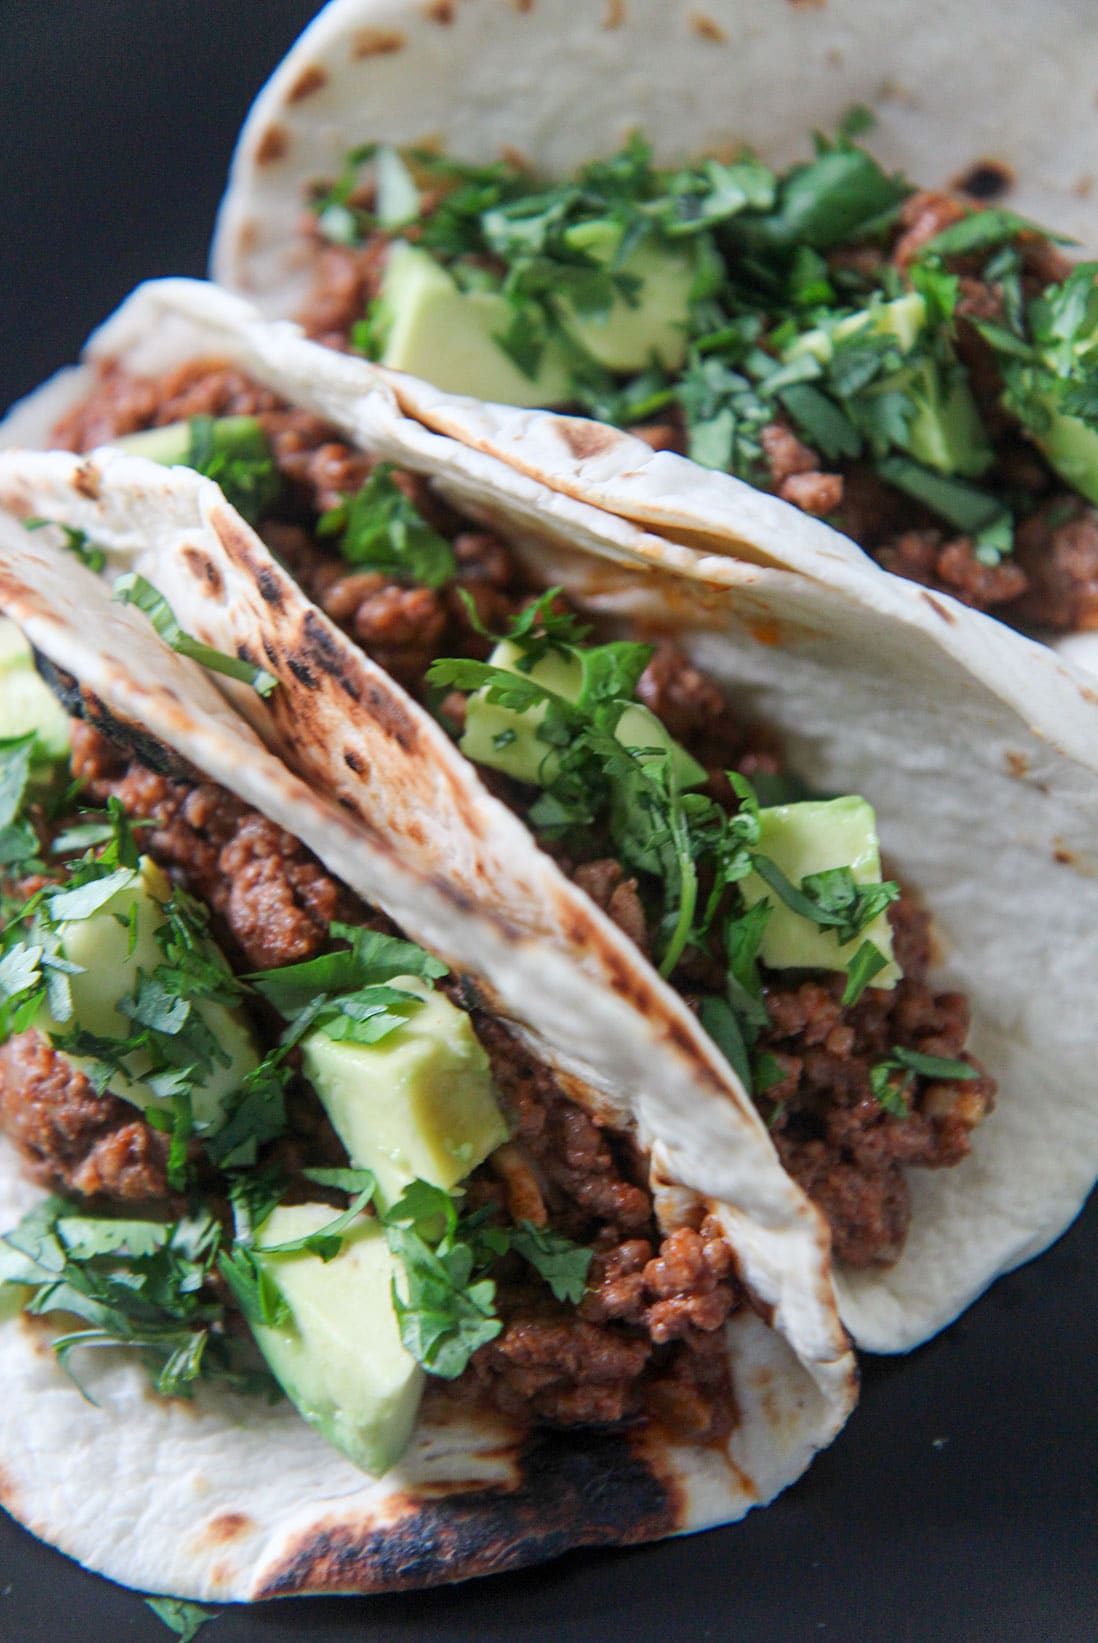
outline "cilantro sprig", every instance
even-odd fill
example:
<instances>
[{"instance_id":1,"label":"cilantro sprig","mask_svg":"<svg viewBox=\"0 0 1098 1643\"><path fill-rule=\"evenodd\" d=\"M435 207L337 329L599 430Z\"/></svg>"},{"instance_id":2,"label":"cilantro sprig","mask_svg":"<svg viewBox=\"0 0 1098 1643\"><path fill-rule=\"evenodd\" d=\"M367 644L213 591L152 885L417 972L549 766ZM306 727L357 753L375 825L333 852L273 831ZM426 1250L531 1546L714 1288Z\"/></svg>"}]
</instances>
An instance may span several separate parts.
<instances>
[{"instance_id":1,"label":"cilantro sprig","mask_svg":"<svg viewBox=\"0 0 1098 1643\"><path fill-rule=\"evenodd\" d=\"M274 1384L256 1366L227 1327L225 1308L208 1286L220 1250L222 1233L217 1219L203 1212L171 1223L82 1214L71 1204L55 1196L38 1204L0 1242L0 1282L25 1286L32 1291L26 1310L37 1316L56 1314L80 1319L85 1327L69 1330L53 1340L53 1349L60 1363L80 1387L72 1362L78 1351L107 1345L132 1350L144 1364L156 1391L165 1396L190 1397L199 1378L223 1382L237 1390L271 1390Z\"/></svg>"},{"instance_id":2,"label":"cilantro sprig","mask_svg":"<svg viewBox=\"0 0 1098 1643\"><path fill-rule=\"evenodd\" d=\"M241 658L228 655L194 638L182 628L165 598L141 574L130 572L117 577L114 583L113 596L118 603L135 606L148 616L157 633L179 654L190 658L209 670L249 684L261 696L267 697L278 685L278 679L266 669Z\"/></svg>"},{"instance_id":3,"label":"cilantro sprig","mask_svg":"<svg viewBox=\"0 0 1098 1643\"><path fill-rule=\"evenodd\" d=\"M404 577L413 584L439 589L456 575L456 561L450 543L432 528L393 478L393 464L379 463L357 493L321 515L317 530L319 537L337 537L341 558L358 569L383 572Z\"/></svg>"},{"instance_id":4,"label":"cilantro sprig","mask_svg":"<svg viewBox=\"0 0 1098 1643\"><path fill-rule=\"evenodd\" d=\"M559 590L551 589L513 623L505 638L518 654L510 667L455 657L434 661L427 678L435 687L484 692L485 700L520 714L538 712L534 738L546 746L539 772L540 792L527 809L527 821L541 837L584 842L593 829L605 828L616 857L642 880L646 902L658 897L659 971L670 977L690 948L726 960L726 996L705 1000L701 1018L749 1090L757 1080L751 1052L768 1020L758 973L758 953L771 906L766 899L747 909L737 886L755 872L780 901L815 927L832 932L839 948L856 940L900 895L895 882L859 883L847 865L807 875L796 886L762 849L758 796L739 772L726 773L740 803L734 814L681 778L681 750L666 742L650 747L626 747L615 733L624 713L635 703L637 686L651 654L648 646L618 642L585 646L586 630L552 609ZM847 966L846 1003L853 1003L888 961L871 940L862 942ZM550 651L568 660L582 684L575 698L563 696L531 674Z\"/></svg>"},{"instance_id":5,"label":"cilantro sprig","mask_svg":"<svg viewBox=\"0 0 1098 1643\"><path fill-rule=\"evenodd\" d=\"M978 1079L981 1075L978 1069L963 1061L926 1054L900 1046L893 1046L892 1055L870 1068L870 1084L872 1092L884 1110L897 1117L911 1116L907 1094L917 1076L946 1081L962 1081Z\"/></svg>"}]
</instances>

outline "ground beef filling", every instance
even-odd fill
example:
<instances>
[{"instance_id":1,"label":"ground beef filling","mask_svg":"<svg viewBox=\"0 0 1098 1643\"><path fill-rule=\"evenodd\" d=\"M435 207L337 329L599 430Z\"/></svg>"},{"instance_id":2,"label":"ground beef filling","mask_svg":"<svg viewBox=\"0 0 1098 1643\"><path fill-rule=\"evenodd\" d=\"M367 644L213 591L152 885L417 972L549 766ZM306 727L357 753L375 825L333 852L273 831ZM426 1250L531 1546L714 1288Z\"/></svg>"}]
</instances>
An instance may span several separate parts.
<instances>
[{"instance_id":1,"label":"ground beef filling","mask_svg":"<svg viewBox=\"0 0 1098 1643\"><path fill-rule=\"evenodd\" d=\"M978 278L980 257L951 258L950 269L961 276L957 347L970 371L981 411L997 447L996 463L983 483L1027 492L1033 499L1035 518L1022 526L1015 555L993 566L980 562L972 538L952 531L910 498L880 480L866 462L849 462L833 469L780 418L760 431L765 469L759 481L786 501L808 513L829 518L890 571L942 591L1025 629L1069 631L1098 626L1098 514L1068 489L1000 407L1001 384L992 353L969 322L1003 319L999 288ZM340 247L322 240L311 216L307 226L314 245L314 281L300 320L310 337L341 352L350 349L354 330L380 292L389 242L384 230L375 230L362 247ZM972 208L942 192L918 191L904 203L888 245L840 247L830 253L831 266L853 268L873 279L889 264L903 275L921 247ZM1051 242L1034 233L1018 242L1024 258L1026 296L1065 278L1071 267ZM660 422L631 429L655 449L686 453L686 434L680 415L664 412Z\"/></svg>"},{"instance_id":2,"label":"ground beef filling","mask_svg":"<svg viewBox=\"0 0 1098 1643\"><path fill-rule=\"evenodd\" d=\"M564 1426L657 1418L685 1439L700 1441L723 1437L736 1420L722 1326L743 1297L719 1223L711 1216L662 1236L657 1227L643 1159L563 1095L546 1066L531 1059L499 1021L477 1011L475 1028L490 1054L497 1087L515 1134L469 1181L470 1204L496 1206L501 1219L551 1225L594 1251L589 1290L577 1309L558 1302L517 1257L509 1257L498 1274L502 1334L477 1352L465 1374L443 1394L486 1403L511 1417ZM82 798L99 804L115 796L133 819L157 823L141 833L141 845L177 882L209 905L218 939L240 968L255 969L301 961L322 950L333 918L393 931L387 920L361 905L293 838L213 784L168 779L140 764L89 724L72 723L73 773L85 783ZM169 1137L151 1127L130 1104L95 1088L41 1033L30 1029L0 1047L0 1124L34 1181L51 1190L128 1205L166 1199ZM278 1163L292 1175L308 1167L346 1165L346 1157L314 1092L300 1079L288 1094L289 1131L265 1149L262 1164ZM315 1185L295 1181L288 1199L316 1198Z\"/></svg>"},{"instance_id":3,"label":"ground beef filling","mask_svg":"<svg viewBox=\"0 0 1098 1643\"><path fill-rule=\"evenodd\" d=\"M786 1072L759 1103L786 1166L827 1216L839 1258L859 1267L897 1259L911 1214L904 1167L944 1167L965 1157L970 1132L991 1107L995 1085L989 1077L953 1084L914 1081L908 1118L885 1112L870 1092L869 1069L898 1046L963 1059L968 1007L959 995L934 995L925 983L929 959L928 921L909 896L891 914L904 980L895 990L870 989L854 1009L841 1009L842 976L804 981L789 972L769 972L765 988L773 1025L762 1043ZM392 577L351 569L308 529L317 514L360 487L372 464L314 416L287 407L234 369L198 360L149 383L109 369L58 432L76 448L139 427L165 424L192 414L256 414L267 430L292 500L278 518L262 521L261 534L315 601L385 669L423 700L423 673L435 655L486 656L491 643L471 623L461 592L471 598L483 626L498 631L536 595L508 548L489 533L469 529L416 475L397 476L416 506L453 544L458 576L443 590L408 587ZM249 879L236 888L232 876L247 866L304 945L324 938L325 919L310 912L310 858L287 836L268 849L262 819L230 820L204 786L179 790L138 767L118 793L130 810L162 822L151 846L198 874L199 890L248 953L249 911L255 904ZM672 645L660 645L640 681L637 694L706 769L708 794L731 810L736 802L724 772L732 768L753 779L784 774L783 752L771 731L739 722L720 688ZM641 884L615 859L609 839L595 831L578 846L545 845L564 869L645 953L654 951L654 929ZM1023 526L1018 550L1050 579L1056 555L1041 557L1056 533L1071 529L1050 508ZM722 964L689 950L672 981L691 1000L725 985ZM765 441L775 473L786 479L814 471L804 466L813 455L786 431ZM530 804L531 790L485 770L487 785L521 814ZM1086 562L1090 511L1075 505L1072 573ZM442 703L443 720L459 731L466 699L456 692ZM298 887L274 858L301 854ZM251 921L257 940L279 930L279 921L265 916ZM854 491L884 490L872 475L857 473Z\"/></svg>"}]
</instances>

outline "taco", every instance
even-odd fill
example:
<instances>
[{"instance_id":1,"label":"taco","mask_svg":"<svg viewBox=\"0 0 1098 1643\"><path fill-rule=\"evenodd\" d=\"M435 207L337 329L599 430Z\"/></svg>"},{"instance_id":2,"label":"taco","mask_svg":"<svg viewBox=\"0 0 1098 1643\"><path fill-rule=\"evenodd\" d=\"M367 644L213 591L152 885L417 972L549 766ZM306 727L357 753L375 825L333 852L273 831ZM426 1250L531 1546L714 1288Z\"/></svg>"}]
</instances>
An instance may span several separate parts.
<instances>
[{"instance_id":1,"label":"taco","mask_svg":"<svg viewBox=\"0 0 1098 1643\"><path fill-rule=\"evenodd\" d=\"M1076 6L967 9L972 51L946 7L909 8L920 49L910 51L904 13L848 2L776 10L762 23L738 0L697 8L651 1L619 6L427 7L338 0L317 17L260 95L241 136L212 254L214 277L274 316L297 317L315 338L483 401L574 410L641 436L602 440L535 418L519 442L489 415L452 409L441 430L486 445L550 483L673 534L717 530L714 498L740 514L740 533L765 543L768 516L720 485L689 482L667 451L772 493L802 511L780 527L790 539L819 541L812 517L825 518L887 569L1046 636L1098 626L1098 293L1095 264L1064 257L1063 235L1094 245L1093 31ZM415 382L398 383L402 404L428 421L441 411ZM839 133L804 157L810 130ZM866 128L877 160L851 137ZM1003 95L1024 76L1025 96Z\"/></svg>"},{"instance_id":2,"label":"taco","mask_svg":"<svg viewBox=\"0 0 1098 1643\"><path fill-rule=\"evenodd\" d=\"M829 1217L843 1316L859 1342L875 1350L905 1350L944 1326L1000 1272L1044 1247L1075 1215L1093 1180L1096 1142L1085 953L1092 925L1089 842L1094 791L1095 701L1091 688L1041 649L948 600L840 559L800 553L797 572L693 553L544 487L484 454L454 445L404 416L377 370L320 349L209 288L174 282L144 288L92 342L87 364L16 414L24 435L88 444L110 438L206 464L249 507L261 454L284 487L260 506L260 534L336 623L320 661L275 694L273 712L288 714L284 755L306 779L354 804L364 781L316 727L354 723L365 693L346 690L366 652L433 712L543 846L692 1005L794 1176ZM194 512L175 469L154 485L117 452L81 458L13 452L0 459L0 505L89 533L115 567L126 563L160 591L187 631L221 650L276 668L282 631L323 620L243 526L232 577L185 550ZM473 781L448 735L432 726L430 755L449 780ZM513 915L556 944L567 931L538 903ZM139 526L147 507L175 547L145 551ZM839 844L811 833L854 808L860 820ZM252 464L232 464L214 432L223 436L252 442ZM238 706L261 728L269 712L237 688ZM598 614L605 630L581 636L575 613ZM564 588L573 616L544 602L546 588ZM1056 912L1011 919L1020 902ZM768 919L790 945L764 938Z\"/></svg>"},{"instance_id":3,"label":"taco","mask_svg":"<svg viewBox=\"0 0 1098 1643\"><path fill-rule=\"evenodd\" d=\"M432 759L433 723L363 656L335 688L360 692L352 719L301 715L300 680L330 659L337 635L317 613L282 631L272 673L172 629L173 648L71 553L72 532L29 531L0 515L0 598L75 720L59 715L17 634L5 633L4 1034L0 1073L4 1405L0 1425L4 1504L34 1532L117 1581L192 1597L236 1598L418 1587L532 1563L573 1546L627 1543L734 1519L790 1482L840 1427L854 1398L853 1361L834 1309L820 1219L777 1165L757 1117L684 1006L464 770ZM207 599L215 566L241 604L256 596L257 542L210 481L125 459L97 490L108 555L123 520L150 553L203 561ZM213 688L216 677L255 695L255 719L275 749L331 730L341 759L372 775L355 800L292 772ZM156 1521L120 1534L148 1501L149 1455L156 1455ZM534 929L539 901L564 933L549 942ZM272 564L262 585L289 597L293 585Z\"/></svg>"}]
</instances>

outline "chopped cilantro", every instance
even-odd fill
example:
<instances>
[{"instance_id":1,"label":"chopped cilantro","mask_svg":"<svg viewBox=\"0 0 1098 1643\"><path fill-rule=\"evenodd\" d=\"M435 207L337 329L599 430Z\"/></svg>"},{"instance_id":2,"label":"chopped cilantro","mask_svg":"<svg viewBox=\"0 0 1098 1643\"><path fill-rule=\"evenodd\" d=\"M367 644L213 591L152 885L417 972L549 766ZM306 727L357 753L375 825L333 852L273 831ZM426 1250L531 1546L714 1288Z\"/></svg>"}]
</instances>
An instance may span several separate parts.
<instances>
[{"instance_id":1,"label":"chopped cilantro","mask_svg":"<svg viewBox=\"0 0 1098 1643\"><path fill-rule=\"evenodd\" d=\"M188 444L183 464L216 481L232 506L254 526L277 503L282 489L281 477L268 440L259 421L253 416L215 417L204 415L190 418L188 424Z\"/></svg>"},{"instance_id":2,"label":"chopped cilantro","mask_svg":"<svg viewBox=\"0 0 1098 1643\"><path fill-rule=\"evenodd\" d=\"M877 974L887 966L888 961L885 956L873 942L866 940L859 947L847 967L847 980L841 1000L844 1007L854 1004Z\"/></svg>"},{"instance_id":3,"label":"chopped cilantro","mask_svg":"<svg viewBox=\"0 0 1098 1643\"><path fill-rule=\"evenodd\" d=\"M208 669L249 684L261 696L268 696L277 687L278 679L264 668L238 657L230 656L193 638L182 629L167 602L147 580L137 573L129 572L114 581L114 599L123 604L134 604L147 615L159 635L178 653L194 660Z\"/></svg>"},{"instance_id":4,"label":"chopped cilantro","mask_svg":"<svg viewBox=\"0 0 1098 1643\"><path fill-rule=\"evenodd\" d=\"M331 936L350 945L309 961L251 975L246 978L290 1022L282 1041L286 1048L294 1043L311 1027L320 1026L329 1037L363 1043L375 1043L406 1021L423 1003L418 995L387 985L395 977L413 975L429 983L447 974L447 967L414 944L369 929L332 924Z\"/></svg>"},{"instance_id":5,"label":"chopped cilantro","mask_svg":"<svg viewBox=\"0 0 1098 1643\"><path fill-rule=\"evenodd\" d=\"M192 1602L170 1597L149 1597L144 1600L149 1609L179 1638L179 1643L192 1643L202 1626L219 1617L218 1612Z\"/></svg>"},{"instance_id":6,"label":"chopped cilantro","mask_svg":"<svg viewBox=\"0 0 1098 1643\"><path fill-rule=\"evenodd\" d=\"M321 516L317 531L321 537L338 536L340 556L358 568L388 572L406 577L410 582L436 589L455 577L456 565L451 545L425 521L408 496L392 477L392 464L378 464L358 492Z\"/></svg>"},{"instance_id":7,"label":"chopped cilantro","mask_svg":"<svg viewBox=\"0 0 1098 1643\"><path fill-rule=\"evenodd\" d=\"M1021 233L1035 233L1065 244L1065 237L1057 235L1010 210L1003 208L990 208L975 211L947 227L923 245L919 254L922 258L964 255L1012 241Z\"/></svg>"},{"instance_id":8,"label":"chopped cilantro","mask_svg":"<svg viewBox=\"0 0 1098 1643\"><path fill-rule=\"evenodd\" d=\"M911 1114L906 1094L916 1076L948 1081L974 1080L980 1077L979 1070L962 1061L925 1054L899 1046L893 1046L891 1057L874 1065L870 1070L870 1083L872 1092L882 1107L893 1116L906 1117Z\"/></svg>"},{"instance_id":9,"label":"chopped cilantro","mask_svg":"<svg viewBox=\"0 0 1098 1643\"><path fill-rule=\"evenodd\" d=\"M26 1307L35 1316L56 1313L81 1319L86 1326L59 1336L52 1345L60 1363L75 1378L70 1359L81 1349L109 1344L137 1352L159 1394L189 1397L198 1378L221 1380L240 1390L271 1388L267 1377L257 1374L236 1338L225 1327L225 1309L206 1284L221 1248L221 1228L214 1217L201 1214L170 1223L147 1223L102 1215L85 1215L61 1198L49 1198L36 1205L0 1242L0 1282L22 1284L34 1291Z\"/></svg>"}]
</instances>

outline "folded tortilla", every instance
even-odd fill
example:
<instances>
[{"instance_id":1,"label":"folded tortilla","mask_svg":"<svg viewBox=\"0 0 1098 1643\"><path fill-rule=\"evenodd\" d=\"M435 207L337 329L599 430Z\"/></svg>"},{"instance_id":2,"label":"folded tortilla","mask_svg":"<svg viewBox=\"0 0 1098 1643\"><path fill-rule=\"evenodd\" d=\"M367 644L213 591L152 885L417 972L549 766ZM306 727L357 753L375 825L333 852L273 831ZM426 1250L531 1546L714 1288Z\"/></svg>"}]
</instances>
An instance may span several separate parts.
<instances>
[{"instance_id":1,"label":"folded tortilla","mask_svg":"<svg viewBox=\"0 0 1098 1643\"><path fill-rule=\"evenodd\" d=\"M93 339L89 357L150 373L191 357L225 358L337 426L351 442L432 478L441 494L515 543L534 578L563 585L583 608L652 621L782 733L801 773L820 792L861 792L875 807L885 848L901 877L925 895L935 917L940 959L933 981L968 993L974 1013L973 1049L1000 1082L999 1104L960 1167L910 1177L915 1212L905 1251L895 1266L837 1274L844 1321L866 1348L905 1351L949 1323L995 1276L1042 1250L1075 1216L1095 1178L1098 1136L1091 969L1098 915L1093 837L1098 813L1098 696L1086 680L1045 650L955 603L893 577L801 551L791 570L696 553L538 483L515 467L441 437L403 413L384 372L305 342L292 324L263 325L238 300L188 282L146 287ZM188 554L201 484L181 469L159 474L134 458L106 452L83 458L13 452L0 458L0 506L84 529L120 563L138 569L164 593L187 629L220 649L267 656L278 671L280 653L319 618L243 523ZM288 676L272 710L286 736L279 748L298 771L347 803L362 802L362 785L307 726L357 726L365 710L337 682L369 666L358 647L335 632L314 690ZM526 838L512 816L497 813L452 745L432 724L423 739L440 789L459 781L487 817L485 840ZM84 390L81 375L68 377L17 413L17 430L28 440ZM550 944L566 943L557 888L518 918ZM445 849L452 874L453 838L441 821L414 866ZM210 598L204 555L208 547L233 599ZM233 697L261 730L270 716L250 691ZM505 895L515 862L510 841L496 853ZM278 605L256 591L267 576L278 576ZM630 973L655 977L633 949Z\"/></svg>"},{"instance_id":2,"label":"folded tortilla","mask_svg":"<svg viewBox=\"0 0 1098 1643\"><path fill-rule=\"evenodd\" d=\"M457 756L441 757L432 721L360 654L353 671L328 668L338 636L317 613L294 606L295 592L209 480L111 455L83 465L56 458L9 458L8 484L43 500L68 465L61 495L93 506L101 539L119 564L199 563L222 574L223 608L255 636L260 628L259 568L285 604L276 650L280 687L250 729L197 666L167 649L140 614L112 603L110 587L70 558L49 530L29 533L0 513L0 603L38 650L122 725L159 742L304 841L331 871L479 986L490 1007L559 1075L569 1095L645 1150L661 1222L674 1227L700 1202L720 1218L754 1302L731 1317L725 1338L738 1417L726 1446L677 1444L653 1428L571 1432L526 1428L463 1405L424 1406L409 1451L380 1482L366 1477L285 1405L277 1407L203 1387L192 1404L153 1396L139 1367L117 1352L94 1353L82 1379L93 1405L62 1374L49 1347L49 1326L7 1307L0 1328L0 1499L22 1523L90 1567L125 1583L196 1598L247 1599L312 1592L396 1590L461 1579L541 1560L572 1546L628 1543L734 1520L790 1483L841 1426L856 1396L853 1360L833 1305L826 1238L816 1213L777 1165L756 1115L677 996L654 977L618 930L563 878ZM326 759L301 759L303 745L352 751L372 775L351 800L327 781ZM7 1229L36 1198L6 1144L0 1151L0 1222ZM540 906L551 936L520 913ZM325 679L322 689L300 695L304 675ZM149 1455L156 1455L156 1489L149 1495ZM270 748L293 753L297 774ZM346 714L354 690L365 711Z\"/></svg>"}]
</instances>

